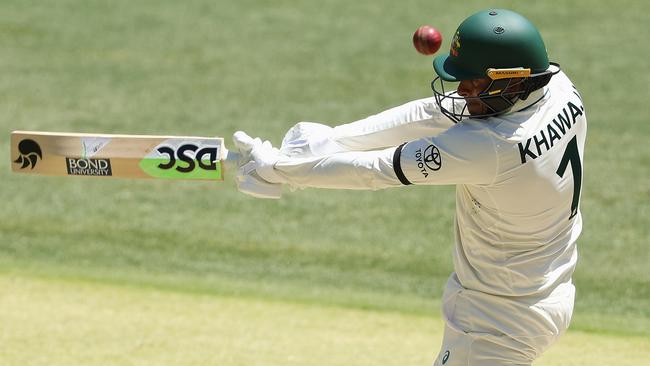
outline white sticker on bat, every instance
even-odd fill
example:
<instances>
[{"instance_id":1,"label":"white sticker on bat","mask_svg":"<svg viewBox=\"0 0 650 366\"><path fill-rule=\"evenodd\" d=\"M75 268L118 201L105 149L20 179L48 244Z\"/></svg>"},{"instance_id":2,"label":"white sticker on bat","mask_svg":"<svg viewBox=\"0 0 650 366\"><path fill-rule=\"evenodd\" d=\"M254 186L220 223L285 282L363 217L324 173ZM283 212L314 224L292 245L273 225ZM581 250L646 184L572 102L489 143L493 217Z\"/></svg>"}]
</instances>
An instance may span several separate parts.
<instances>
[{"instance_id":1,"label":"white sticker on bat","mask_svg":"<svg viewBox=\"0 0 650 366\"><path fill-rule=\"evenodd\" d=\"M111 139L106 137L85 137L81 139L82 150L81 157L84 158L90 158L97 154L103 148L110 143Z\"/></svg>"}]
</instances>

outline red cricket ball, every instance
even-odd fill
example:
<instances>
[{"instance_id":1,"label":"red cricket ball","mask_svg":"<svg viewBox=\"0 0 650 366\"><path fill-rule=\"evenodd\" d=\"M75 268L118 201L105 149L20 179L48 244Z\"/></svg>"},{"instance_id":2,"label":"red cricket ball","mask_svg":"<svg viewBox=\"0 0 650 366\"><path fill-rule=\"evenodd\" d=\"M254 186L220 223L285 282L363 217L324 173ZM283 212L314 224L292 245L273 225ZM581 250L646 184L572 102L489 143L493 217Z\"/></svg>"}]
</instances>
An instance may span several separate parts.
<instances>
[{"instance_id":1,"label":"red cricket ball","mask_svg":"<svg viewBox=\"0 0 650 366\"><path fill-rule=\"evenodd\" d=\"M413 36L413 44L418 52L424 55L432 55L438 51L441 45L442 41L442 36L440 32L435 28L431 26L427 25L423 25L417 29Z\"/></svg>"}]
</instances>

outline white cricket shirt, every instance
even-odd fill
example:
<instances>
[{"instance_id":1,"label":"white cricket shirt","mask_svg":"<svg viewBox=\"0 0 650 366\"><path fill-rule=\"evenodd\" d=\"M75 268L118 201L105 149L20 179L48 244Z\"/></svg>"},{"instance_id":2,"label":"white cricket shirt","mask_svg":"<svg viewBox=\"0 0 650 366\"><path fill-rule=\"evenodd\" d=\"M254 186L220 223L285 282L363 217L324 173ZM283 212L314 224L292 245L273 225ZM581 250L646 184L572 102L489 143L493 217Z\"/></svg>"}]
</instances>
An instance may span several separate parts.
<instances>
[{"instance_id":1,"label":"white cricket shirt","mask_svg":"<svg viewBox=\"0 0 650 366\"><path fill-rule=\"evenodd\" d=\"M302 131L290 131L283 143L282 151L290 154L275 165L276 172L289 184L295 187L309 187L359 189L378 189L410 184L433 185L456 184L456 204L454 268L460 283L465 288L500 296L547 295L556 285L569 281L577 260L576 241L581 231L582 220L579 208L584 150L587 122L581 97L564 73L559 72L545 88L533 92L525 101L518 101L508 113L484 119L467 119L454 125L441 114L432 98L418 100L347 125L321 128L318 134L308 135L309 124L302 124Z\"/></svg>"}]
</instances>

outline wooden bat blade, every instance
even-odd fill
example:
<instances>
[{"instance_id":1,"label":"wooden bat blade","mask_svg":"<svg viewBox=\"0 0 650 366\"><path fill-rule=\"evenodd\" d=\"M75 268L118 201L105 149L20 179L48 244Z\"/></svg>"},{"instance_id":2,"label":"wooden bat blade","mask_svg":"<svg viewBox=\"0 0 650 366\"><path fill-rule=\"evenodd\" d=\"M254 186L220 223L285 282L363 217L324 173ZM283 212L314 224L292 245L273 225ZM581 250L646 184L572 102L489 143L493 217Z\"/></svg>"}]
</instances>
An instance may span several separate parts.
<instances>
[{"instance_id":1,"label":"wooden bat blade","mask_svg":"<svg viewBox=\"0 0 650 366\"><path fill-rule=\"evenodd\" d=\"M127 178L187 180L205 180L222 181L224 177L224 162L227 158L236 159L236 154L228 153L222 137L211 137L130 135L69 133L42 132L36 131L14 131L11 135L11 147L12 171L18 173L58 176L73 176Z\"/></svg>"}]
</instances>

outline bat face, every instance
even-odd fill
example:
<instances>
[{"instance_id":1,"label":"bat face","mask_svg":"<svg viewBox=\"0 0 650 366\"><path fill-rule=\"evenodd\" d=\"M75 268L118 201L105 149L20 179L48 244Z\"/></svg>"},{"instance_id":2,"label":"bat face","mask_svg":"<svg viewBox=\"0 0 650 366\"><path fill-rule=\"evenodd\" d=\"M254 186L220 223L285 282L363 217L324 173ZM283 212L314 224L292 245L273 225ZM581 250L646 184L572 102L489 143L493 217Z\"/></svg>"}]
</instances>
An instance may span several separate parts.
<instances>
[{"instance_id":1,"label":"bat face","mask_svg":"<svg viewBox=\"0 0 650 366\"><path fill-rule=\"evenodd\" d=\"M14 131L11 136L11 148L12 172L61 176L114 177L123 178L148 178L194 180L223 180L223 165L227 152L222 138L165 136L90 134Z\"/></svg>"}]
</instances>

